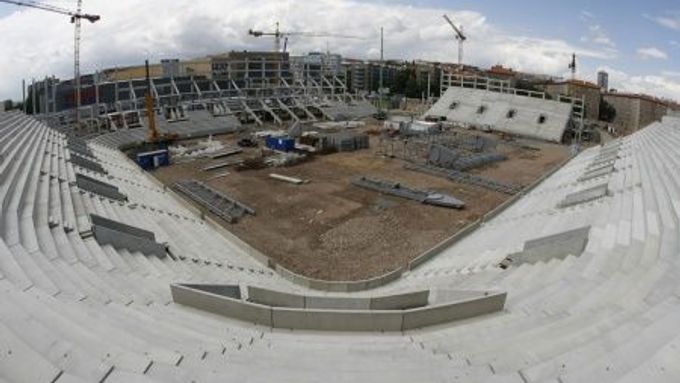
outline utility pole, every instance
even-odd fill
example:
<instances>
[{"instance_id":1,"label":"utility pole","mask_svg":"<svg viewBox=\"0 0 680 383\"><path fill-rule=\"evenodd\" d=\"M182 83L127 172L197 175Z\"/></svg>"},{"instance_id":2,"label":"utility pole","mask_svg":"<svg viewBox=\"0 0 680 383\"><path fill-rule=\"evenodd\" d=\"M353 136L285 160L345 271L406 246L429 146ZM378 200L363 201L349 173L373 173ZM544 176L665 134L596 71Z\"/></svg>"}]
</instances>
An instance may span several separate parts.
<instances>
[{"instance_id":1,"label":"utility pole","mask_svg":"<svg viewBox=\"0 0 680 383\"><path fill-rule=\"evenodd\" d=\"M25 79L22 79L22 104L23 112L25 115L27 111L26 92L26 83Z\"/></svg>"},{"instance_id":2,"label":"utility pole","mask_svg":"<svg viewBox=\"0 0 680 383\"><path fill-rule=\"evenodd\" d=\"M428 69L427 86L427 102L428 106L430 104L431 92L431 74L429 70Z\"/></svg>"},{"instance_id":3,"label":"utility pole","mask_svg":"<svg viewBox=\"0 0 680 383\"><path fill-rule=\"evenodd\" d=\"M379 95L379 111L382 111L383 101L383 76L384 48L383 27L381 27L380 46L380 57L379 80L379 87L378 91Z\"/></svg>"},{"instance_id":4,"label":"utility pole","mask_svg":"<svg viewBox=\"0 0 680 383\"><path fill-rule=\"evenodd\" d=\"M31 99L32 105L32 115L36 115L37 98L36 85L34 77L32 80L31 89L31 95L32 101Z\"/></svg>"}]
</instances>

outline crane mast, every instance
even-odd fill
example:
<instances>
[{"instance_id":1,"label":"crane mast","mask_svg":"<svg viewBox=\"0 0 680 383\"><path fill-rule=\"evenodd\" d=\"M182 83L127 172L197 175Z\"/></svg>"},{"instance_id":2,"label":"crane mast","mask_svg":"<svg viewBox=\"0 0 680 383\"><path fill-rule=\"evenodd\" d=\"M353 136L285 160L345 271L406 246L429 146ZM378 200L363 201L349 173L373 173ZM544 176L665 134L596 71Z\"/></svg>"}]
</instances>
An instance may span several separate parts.
<instances>
[{"instance_id":1,"label":"crane mast","mask_svg":"<svg viewBox=\"0 0 680 383\"><path fill-rule=\"evenodd\" d=\"M102 18L98 15L86 14L82 13L82 0L77 0L77 7L76 11L72 11L47 4L31 1L0 0L0 2L5 3L42 10L63 15L70 17L70 21L74 24L75 29L74 36L74 84L75 90L74 98L75 110L76 128L80 123L80 116L79 111L81 104L81 87L80 64L80 46L81 40L82 18L92 23L99 21Z\"/></svg>"},{"instance_id":2,"label":"crane mast","mask_svg":"<svg viewBox=\"0 0 680 383\"><path fill-rule=\"evenodd\" d=\"M74 71L75 93L75 125L78 129L80 125L80 109L82 100L81 97L81 86L80 63L80 53L81 31L82 26L80 17L72 16L71 21L75 25L74 38ZM78 0L77 5L77 10L76 14L79 15L82 13L82 0Z\"/></svg>"},{"instance_id":3,"label":"crane mast","mask_svg":"<svg viewBox=\"0 0 680 383\"><path fill-rule=\"evenodd\" d=\"M467 40L467 36L463 33L462 26L460 27L456 26L453 22L447 15L443 15L443 17L452 28L455 34L455 38L458 42L458 64L461 71L463 67L463 43Z\"/></svg>"}]
</instances>

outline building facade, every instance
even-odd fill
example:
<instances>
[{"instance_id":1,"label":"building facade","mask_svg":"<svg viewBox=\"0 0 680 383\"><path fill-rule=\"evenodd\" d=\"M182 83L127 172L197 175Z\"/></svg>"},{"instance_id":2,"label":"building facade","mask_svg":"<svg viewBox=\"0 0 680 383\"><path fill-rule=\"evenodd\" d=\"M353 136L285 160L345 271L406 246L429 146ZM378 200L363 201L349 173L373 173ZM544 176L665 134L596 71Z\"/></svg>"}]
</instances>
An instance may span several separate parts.
<instances>
[{"instance_id":1,"label":"building facade","mask_svg":"<svg viewBox=\"0 0 680 383\"><path fill-rule=\"evenodd\" d=\"M600 87L601 91L605 93L609 91L609 74L605 71L599 71L597 75L598 81L598 86Z\"/></svg>"},{"instance_id":2,"label":"building facade","mask_svg":"<svg viewBox=\"0 0 680 383\"><path fill-rule=\"evenodd\" d=\"M635 132L643 128L656 121L660 121L668 110L668 106L667 102L647 95L620 93L614 92L604 94L604 100L615 108L616 112L616 116L612 124L619 135L627 135Z\"/></svg>"},{"instance_id":3,"label":"building facade","mask_svg":"<svg viewBox=\"0 0 680 383\"><path fill-rule=\"evenodd\" d=\"M296 80L302 80L308 78L319 80L323 77L331 78L334 77L343 77L342 56L337 54L324 53L320 52L311 52L303 56L294 56L290 57L290 63L293 76Z\"/></svg>"},{"instance_id":4,"label":"building facade","mask_svg":"<svg viewBox=\"0 0 680 383\"><path fill-rule=\"evenodd\" d=\"M350 59L345 59L342 65L344 74L349 90L353 92L377 92L380 87L381 75L382 71L382 83L384 88L391 88L394 84L397 77L398 71L404 67L402 63L394 61L386 61L382 63L379 61L366 61Z\"/></svg>"},{"instance_id":5,"label":"building facade","mask_svg":"<svg viewBox=\"0 0 680 383\"><path fill-rule=\"evenodd\" d=\"M601 95L600 87L596 84L584 81L576 80L569 80L567 81L546 83L542 85L544 91L553 98L557 98L558 95L568 96L574 98L584 98L585 118L589 120L597 121L599 118Z\"/></svg>"},{"instance_id":6,"label":"building facade","mask_svg":"<svg viewBox=\"0 0 680 383\"><path fill-rule=\"evenodd\" d=\"M284 81L290 84L293 80L291 71L289 54L280 52L234 51L225 54L210 56L211 64L211 78L218 80L231 80L241 88L252 88L275 87L282 86Z\"/></svg>"}]
</instances>

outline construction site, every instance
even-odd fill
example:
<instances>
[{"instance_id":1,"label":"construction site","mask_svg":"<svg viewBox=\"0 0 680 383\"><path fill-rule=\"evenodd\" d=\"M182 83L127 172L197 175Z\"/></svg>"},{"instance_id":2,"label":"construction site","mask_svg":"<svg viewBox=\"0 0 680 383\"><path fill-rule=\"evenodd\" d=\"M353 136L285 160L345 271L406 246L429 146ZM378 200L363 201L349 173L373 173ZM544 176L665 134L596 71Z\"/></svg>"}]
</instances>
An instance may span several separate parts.
<instances>
[{"instance_id":1,"label":"construction site","mask_svg":"<svg viewBox=\"0 0 680 383\"><path fill-rule=\"evenodd\" d=\"M305 154L307 158L286 166L265 166L265 159L280 155L266 148L263 138L256 148L238 148L238 134L213 136L212 140L228 149L218 149L213 153L202 153L151 173L169 188L187 179L195 180L252 208L256 212L231 223L205 207L200 208L250 245L295 272L312 278L332 280L353 280L368 279L397 269L488 213L569 157L568 149L560 145L524 139L502 139L496 134L453 129L433 136L398 138L381 136L382 122L370 119L360 127L352 129L340 128L345 133L370 135L370 147L354 151L323 154ZM471 183L462 177L457 180L448 177L448 169L428 164L427 149L435 140L446 141L470 157L479 157L482 149L473 145L477 142L493 143L493 152L505 157L503 161L491 162L466 169L462 174L494 182L487 185ZM445 208L391 195L386 190L372 191L355 186L352 182L364 175L418 189L430 190L455 196L466 204L462 209ZM223 158L213 158L217 153L240 152ZM260 162L262 169L249 169L246 164ZM207 141L195 140L186 145L207 145ZM291 179L276 179L272 175L282 175Z\"/></svg>"},{"instance_id":2,"label":"construction site","mask_svg":"<svg viewBox=\"0 0 680 383\"><path fill-rule=\"evenodd\" d=\"M469 37L451 16L439 18L459 50L457 63L424 66L420 75L425 92L419 100L390 90L381 29L379 62L364 66L328 52L291 56L288 38L336 38L349 43L362 37L349 34L288 30L277 22L270 30L243 30L250 39L271 39L272 51L233 51L185 61L171 59L92 74L80 74L80 32L83 19L96 26L101 16L63 8L38 2L0 1L69 17L75 28L74 79L33 81L24 90L23 109L0 113L0 382L346 382L677 382L679 300L678 259L680 115L667 108L658 120L629 135L616 137L589 121L589 95L555 93L466 69L462 50ZM567 66L576 80L576 54Z\"/></svg>"}]
</instances>

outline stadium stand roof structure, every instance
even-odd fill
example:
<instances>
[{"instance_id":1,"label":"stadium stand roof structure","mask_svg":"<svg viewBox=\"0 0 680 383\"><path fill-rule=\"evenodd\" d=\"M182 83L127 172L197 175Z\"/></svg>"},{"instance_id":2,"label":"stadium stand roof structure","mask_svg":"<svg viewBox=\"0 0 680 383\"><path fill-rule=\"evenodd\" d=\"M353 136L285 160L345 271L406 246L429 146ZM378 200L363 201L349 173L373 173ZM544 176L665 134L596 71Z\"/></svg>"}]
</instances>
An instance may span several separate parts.
<instances>
[{"instance_id":1,"label":"stadium stand roof structure","mask_svg":"<svg viewBox=\"0 0 680 383\"><path fill-rule=\"evenodd\" d=\"M294 283L273 268L260 254L211 222L130 162L120 151L99 144L74 140L23 114L0 113L0 195L2 199L0 247L0 382L222 382L227 381L332 382L603 382L678 381L680 286L677 281L680 201L680 119L668 117L635 134L600 147L587 149L499 211L491 214L460 238L406 273L393 275L372 289L350 293L315 290L313 281ZM436 324L412 321L413 327L403 325L412 312L430 304L430 320L446 311L436 304L452 300L468 309L479 309L479 301L501 291L504 310L478 310L473 317L455 316ZM388 331L345 332L334 313L338 309L344 323L383 323L370 310L384 310ZM115 188L128 200L114 199L77 186L77 174L96 180L102 189ZM294 331L276 317L285 311L300 321ZM105 169L99 172L72 159L75 152ZM262 309L283 328L263 324ZM392 313L401 313L402 327L394 325ZM250 311L234 311L247 303Z\"/></svg>"}]
</instances>

